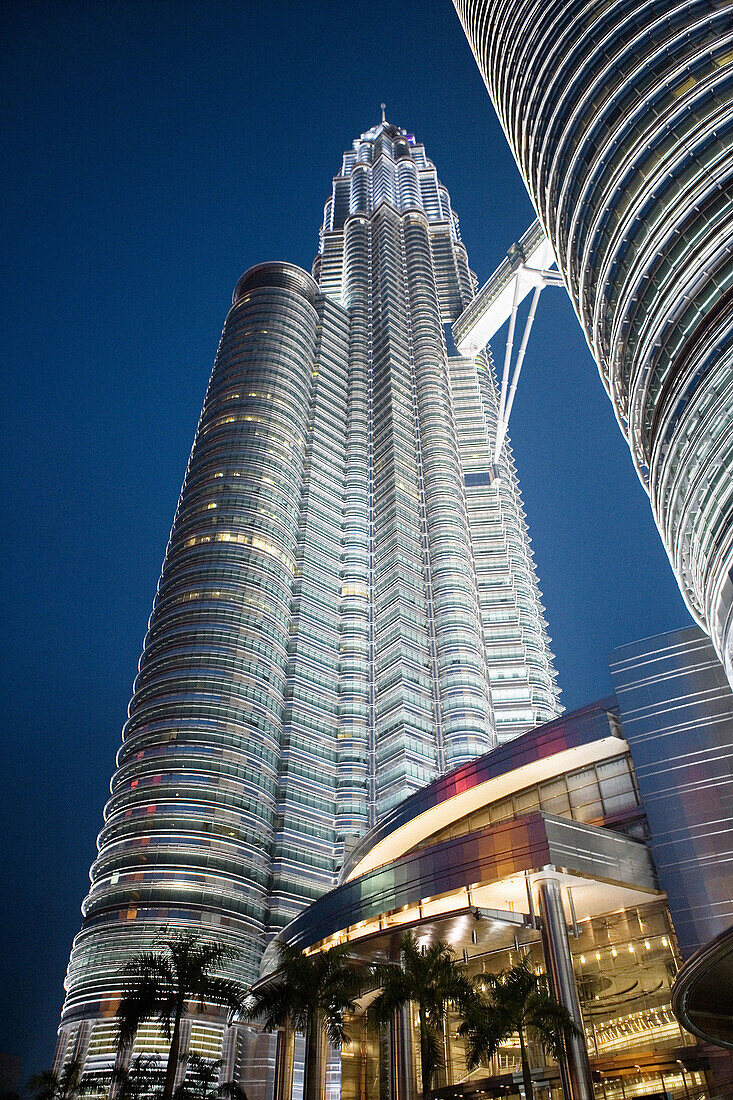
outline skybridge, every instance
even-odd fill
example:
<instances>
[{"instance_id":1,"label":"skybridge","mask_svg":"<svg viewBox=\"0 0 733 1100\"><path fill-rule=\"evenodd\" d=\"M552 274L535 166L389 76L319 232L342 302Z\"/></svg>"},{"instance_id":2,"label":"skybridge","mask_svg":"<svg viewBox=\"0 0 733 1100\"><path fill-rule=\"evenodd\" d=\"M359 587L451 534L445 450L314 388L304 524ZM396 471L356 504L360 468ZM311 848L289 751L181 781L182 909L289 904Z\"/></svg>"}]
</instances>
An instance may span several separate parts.
<instances>
[{"instance_id":1,"label":"skybridge","mask_svg":"<svg viewBox=\"0 0 733 1100\"><path fill-rule=\"evenodd\" d=\"M518 241L510 247L505 258L454 324L452 330L457 349L461 355L473 356L486 347L502 326L509 321L500 385L497 430L492 463L496 472L507 432L508 423L540 294L545 286L565 286L555 266L554 253L539 221L535 221ZM531 291L532 296L516 358L512 363L519 307Z\"/></svg>"}]
</instances>

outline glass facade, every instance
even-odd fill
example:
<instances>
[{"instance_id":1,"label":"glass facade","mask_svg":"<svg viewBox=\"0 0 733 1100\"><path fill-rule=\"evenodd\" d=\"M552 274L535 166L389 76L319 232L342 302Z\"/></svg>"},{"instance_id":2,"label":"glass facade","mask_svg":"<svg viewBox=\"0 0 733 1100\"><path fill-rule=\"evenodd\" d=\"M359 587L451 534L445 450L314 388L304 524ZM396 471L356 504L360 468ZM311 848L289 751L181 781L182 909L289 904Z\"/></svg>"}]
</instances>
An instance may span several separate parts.
<instances>
[{"instance_id":1,"label":"glass facade","mask_svg":"<svg viewBox=\"0 0 733 1100\"><path fill-rule=\"evenodd\" d=\"M682 722L714 686L705 657L714 654L708 640L698 630L678 632L616 651L612 667L621 692L655 692L656 705L648 706L643 734L635 732L639 719L621 695L561 717L495 750L414 795L364 839L340 885L297 918L282 936L310 952L347 942L358 959L398 960L400 939L409 928L421 943L448 942L471 975L499 972L526 958L537 973L551 970L549 958L563 948L574 998L588 1056L585 1087L530 1042L529 1057L538 1096L560 1100L630 1100L634 1097L703 1098L725 1095L731 1068L681 1026L672 1009L672 989L681 964L686 910L701 881L690 857L699 842L699 831L684 808L691 788L705 780L697 758L681 761L664 782L649 782L645 743L665 736L667 710L680 711ZM389 1095L384 1084L408 1060L406 1100L420 1092L419 1026L415 1005L402 1018L402 1036L381 1034L363 1013L351 1020L350 1041L342 1051L342 1096L373 1100ZM519 1037L507 1037L494 1056L469 1072L455 1007L446 1012L443 1034L444 1065L437 1082L439 1100L522 1096ZM560 927L553 930L542 895L549 882L555 893ZM725 883L726 837L710 839L706 854L717 844L719 878ZM678 806L675 830L660 822L658 800ZM660 663L674 661L675 673L665 676ZM718 684L725 677L717 660Z\"/></svg>"},{"instance_id":2,"label":"glass facade","mask_svg":"<svg viewBox=\"0 0 733 1100\"><path fill-rule=\"evenodd\" d=\"M490 439L496 416L496 385L488 352L477 359L448 356L444 330L467 305L476 289L454 211L424 148L411 135L385 122L362 135L347 152L326 207L313 277L286 262L263 264L248 271L235 288L192 449L146 637L78 935L69 962L58 1058L86 1055L97 1069L113 1061L121 966L167 930L191 929L232 945L239 953L227 972L246 985L257 977L266 942L333 885L346 853L409 794L561 710L512 455L507 448L500 485L490 484ZM211 1006L185 1023L182 1049L223 1056L225 1069L251 1085L272 1057L268 1041L241 1025L229 1029ZM162 1053L166 1043L154 1025L138 1032L135 1050Z\"/></svg>"},{"instance_id":3,"label":"glass facade","mask_svg":"<svg viewBox=\"0 0 733 1100\"><path fill-rule=\"evenodd\" d=\"M453 0L531 196L548 235L651 504L662 536L690 611L709 634L733 681L733 249L732 180L733 98L733 4L728 0L552 0Z\"/></svg>"}]
</instances>

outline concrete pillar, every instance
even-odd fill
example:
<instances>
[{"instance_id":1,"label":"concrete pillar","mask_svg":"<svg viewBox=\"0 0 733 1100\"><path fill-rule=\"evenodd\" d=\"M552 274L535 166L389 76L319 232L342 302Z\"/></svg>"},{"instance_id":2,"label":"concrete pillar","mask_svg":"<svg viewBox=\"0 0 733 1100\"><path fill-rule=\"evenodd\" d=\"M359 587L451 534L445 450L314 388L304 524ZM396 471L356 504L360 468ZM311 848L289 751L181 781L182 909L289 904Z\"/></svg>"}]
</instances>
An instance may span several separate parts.
<instances>
[{"instance_id":1,"label":"concrete pillar","mask_svg":"<svg viewBox=\"0 0 733 1100\"><path fill-rule=\"evenodd\" d=\"M394 1015L390 1027L390 1063L391 1091L392 1100L416 1100L417 1093L415 1067L412 1037L412 1024L411 1007L408 1003Z\"/></svg>"},{"instance_id":2,"label":"concrete pillar","mask_svg":"<svg viewBox=\"0 0 733 1100\"><path fill-rule=\"evenodd\" d=\"M556 999L566 1007L582 1034L569 1039L566 1044L567 1067L560 1066L566 1100L595 1100L592 1079L584 1037L582 1016L580 1010L567 936L565 918L560 887L556 879L548 877L536 880L542 925L542 941L546 971L551 989Z\"/></svg>"},{"instance_id":3,"label":"concrete pillar","mask_svg":"<svg viewBox=\"0 0 733 1100\"><path fill-rule=\"evenodd\" d=\"M277 1038L273 1100L291 1100L293 1085L294 1057L294 1034L291 1028L277 1030Z\"/></svg>"}]
</instances>

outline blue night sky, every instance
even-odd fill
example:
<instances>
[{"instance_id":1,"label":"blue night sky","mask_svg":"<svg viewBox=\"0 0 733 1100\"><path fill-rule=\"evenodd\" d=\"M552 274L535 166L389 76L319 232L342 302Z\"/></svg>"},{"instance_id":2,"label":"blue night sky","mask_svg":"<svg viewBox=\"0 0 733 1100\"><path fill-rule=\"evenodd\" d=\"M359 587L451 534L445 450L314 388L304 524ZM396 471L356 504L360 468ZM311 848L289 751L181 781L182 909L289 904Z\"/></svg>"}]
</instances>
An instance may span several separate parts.
<instances>
[{"instance_id":1,"label":"blue night sky","mask_svg":"<svg viewBox=\"0 0 733 1100\"><path fill-rule=\"evenodd\" d=\"M482 283L532 219L532 210L449 0L382 0L138 2L5 2L0 82L5 141L5 284L0 302L4 368L2 722L3 881L0 1024L0 1048L24 1057L23 1078L50 1064L62 998L62 983L136 666L183 473L232 287L247 266L270 259L290 260L310 269L329 184L353 138L379 120L379 100L386 99L389 119L424 141L458 212L473 268ZM573 709L611 691L605 656L617 645L690 622L605 392L565 293L543 293L510 428L566 708Z\"/></svg>"}]
</instances>

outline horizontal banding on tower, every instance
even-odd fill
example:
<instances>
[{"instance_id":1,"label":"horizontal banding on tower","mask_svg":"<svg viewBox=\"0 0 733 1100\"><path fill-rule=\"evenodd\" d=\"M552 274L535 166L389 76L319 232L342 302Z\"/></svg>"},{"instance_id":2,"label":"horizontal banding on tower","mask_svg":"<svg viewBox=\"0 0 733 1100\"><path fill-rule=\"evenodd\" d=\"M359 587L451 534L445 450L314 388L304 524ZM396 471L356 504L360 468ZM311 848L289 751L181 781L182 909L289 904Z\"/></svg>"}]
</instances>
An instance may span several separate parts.
<instances>
[{"instance_id":1,"label":"horizontal banding on tower","mask_svg":"<svg viewBox=\"0 0 733 1100\"><path fill-rule=\"evenodd\" d=\"M314 307L319 292L317 284L306 271L294 264L271 261L254 266L246 271L237 282L232 299L233 305L238 304L246 294L256 289L269 288L279 288L302 295Z\"/></svg>"}]
</instances>

